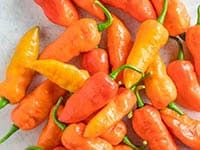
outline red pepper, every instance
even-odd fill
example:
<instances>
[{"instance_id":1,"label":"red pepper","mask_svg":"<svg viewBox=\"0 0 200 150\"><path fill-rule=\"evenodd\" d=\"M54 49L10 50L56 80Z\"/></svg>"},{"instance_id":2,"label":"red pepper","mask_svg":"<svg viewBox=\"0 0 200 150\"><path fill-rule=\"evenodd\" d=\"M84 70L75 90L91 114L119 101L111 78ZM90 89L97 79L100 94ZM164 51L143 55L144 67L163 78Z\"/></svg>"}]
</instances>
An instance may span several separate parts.
<instances>
[{"instance_id":1,"label":"red pepper","mask_svg":"<svg viewBox=\"0 0 200 150\"><path fill-rule=\"evenodd\" d=\"M56 24L64 26L68 26L74 22L75 21L79 19L79 16L77 11L73 4L72 4L70 0L35 0L35 2L39 5L40 5L43 10L45 14L49 19L50 20Z\"/></svg>"},{"instance_id":2,"label":"red pepper","mask_svg":"<svg viewBox=\"0 0 200 150\"><path fill-rule=\"evenodd\" d=\"M107 74L108 74L109 70L109 65L107 52L105 50L98 48L83 54L82 65L83 69L85 69L91 74L89 75L94 75L94 74L99 72L103 72Z\"/></svg>"},{"instance_id":3,"label":"red pepper","mask_svg":"<svg viewBox=\"0 0 200 150\"><path fill-rule=\"evenodd\" d=\"M53 149L54 150L70 150L65 148L65 147L60 146Z\"/></svg>"}]
</instances>

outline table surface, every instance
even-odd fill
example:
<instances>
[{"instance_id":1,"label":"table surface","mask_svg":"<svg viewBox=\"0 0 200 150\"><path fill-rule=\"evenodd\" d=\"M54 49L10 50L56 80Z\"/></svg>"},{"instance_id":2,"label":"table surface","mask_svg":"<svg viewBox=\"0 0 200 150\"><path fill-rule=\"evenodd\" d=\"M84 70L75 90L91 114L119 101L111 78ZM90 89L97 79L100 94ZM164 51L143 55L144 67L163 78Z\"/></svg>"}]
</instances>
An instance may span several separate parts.
<instances>
[{"instance_id":1,"label":"table surface","mask_svg":"<svg viewBox=\"0 0 200 150\"><path fill-rule=\"evenodd\" d=\"M31 27L38 24L41 28L41 49L42 49L57 37L63 32L64 28L58 26L49 22L47 18L44 15L41 9L31 0L0 0L0 44L0 67L0 80L3 80L4 78L6 67L9 62L12 55L15 47L18 42L19 38ZM37 128L27 132L21 131L18 132L14 135L6 142L0 146L0 150L22 150L28 146L36 144L38 136L41 130L44 125L44 123ZM16 106L8 106L0 111L0 138L7 131L12 123L10 117L11 111ZM116 14L121 18L123 18L125 22L129 29L132 33L133 38L138 27L140 23L137 22L129 16L124 14L120 11L113 8L109 8ZM166 63L167 63L175 58L177 52L176 49L175 42L170 41L161 52L161 54ZM182 0L186 5L191 17L191 24L194 24L196 20L196 8L200 0ZM185 112L196 119L200 119L200 113L188 111L184 109ZM30 88L31 89L37 85L39 79L35 79L33 83ZM182 150L190 150L183 146L178 142ZM81 10L81 13L85 16L90 16L87 14ZM105 46L104 42L102 42L102 46ZM133 142L137 141L135 138Z\"/></svg>"}]
</instances>

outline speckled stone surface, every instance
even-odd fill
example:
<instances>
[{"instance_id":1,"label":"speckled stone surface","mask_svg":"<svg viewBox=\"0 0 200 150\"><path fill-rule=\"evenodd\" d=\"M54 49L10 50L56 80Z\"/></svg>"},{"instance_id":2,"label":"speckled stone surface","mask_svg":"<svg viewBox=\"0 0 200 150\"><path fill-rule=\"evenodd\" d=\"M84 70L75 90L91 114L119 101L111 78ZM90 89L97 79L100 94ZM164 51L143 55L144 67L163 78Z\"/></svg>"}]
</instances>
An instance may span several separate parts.
<instances>
[{"instance_id":1,"label":"speckled stone surface","mask_svg":"<svg viewBox=\"0 0 200 150\"><path fill-rule=\"evenodd\" d=\"M31 0L0 0L0 58L0 80L4 79L5 70L8 63L14 51L14 49L19 39L31 26L38 25L41 27L41 50L49 43L55 39L65 29L49 22L47 18L44 15L41 9ZM41 126L28 132L20 131L14 135L6 142L0 146L0 150L22 150L28 146L36 144L38 135L44 125L44 122ZM0 138L8 130L11 123L10 116L12 109L16 106L9 106L0 111ZM121 11L111 8L112 11L116 14L122 19L123 19L132 33L134 39L136 30L140 24L127 15L123 14ZM169 42L161 52L162 56L166 63L175 58L177 53L176 49L176 45L173 41L169 41ZM190 13L192 21L191 21L193 25L196 20L196 8L198 3L200 3L200 0L182 0L186 5L189 13ZM200 113L192 112L185 110L189 115L195 118L200 119ZM30 88L31 89L37 85L39 79L35 79L33 83ZM190 149L183 146L178 142L181 150L188 150ZM134 137L135 137L130 130L129 134L133 135L133 139L134 143L138 141ZM84 16L90 16L87 14L81 10L81 14L84 14ZM102 46L105 46L105 38L102 42ZM74 60L75 63L78 60Z\"/></svg>"}]
</instances>

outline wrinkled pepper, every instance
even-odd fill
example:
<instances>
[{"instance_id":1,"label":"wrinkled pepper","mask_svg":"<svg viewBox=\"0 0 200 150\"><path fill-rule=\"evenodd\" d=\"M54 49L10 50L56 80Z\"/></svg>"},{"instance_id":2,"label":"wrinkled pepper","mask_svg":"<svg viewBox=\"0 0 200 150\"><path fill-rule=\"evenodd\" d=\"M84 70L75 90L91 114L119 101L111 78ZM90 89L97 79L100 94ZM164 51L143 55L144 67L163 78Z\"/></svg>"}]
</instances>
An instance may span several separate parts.
<instances>
[{"instance_id":1,"label":"wrinkled pepper","mask_svg":"<svg viewBox=\"0 0 200 150\"><path fill-rule=\"evenodd\" d=\"M157 55L160 48L164 46L166 43L168 39L168 32L164 27L162 24L164 21L168 6L168 0L165 0L165 2L163 6L163 10L161 14L157 20L148 20L142 23L138 30L138 31L136 35L136 39L132 49L129 55L126 63L135 66L145 72L149 66L153 61L155 56ZM138 81L141 77L141 75L130 70L124 70L123 79L123 81L126 87L129 88Z\"/></svg>"},{"instance_id":2,"label":"wrinkled pepper","mask_svg":"<svg viewBox=\"0 0 200 150\"><path fill-rule=\"evenodd\" d=\"M82 52L86 52L96 48L99 43L101 39L101 31L102 31L109 27L112 23L112 17L109 11L97 0L95 0L95 4L96 4L102 8L107 17L107 19L105 22L97 24L97 23L94 19L84 18L79 20L75 22L71 25L68 28L59 38L46 47L40 56L40 59L55 59L60 61L67 62L73 58L73 57L77 56Z\"/></svg>"},{"instance_id":3,"label":"wrinkled pepper","mask_svg":"<svg viewBox=\"0 0 200 150\"><path fill-rule=\"evenodd\" d=\"M30 130L36 127L47 118L50 111L52 107L57 101L57 100L60 96L64 95L65 91L55 84L48 80L44 81L37 87L28 95L24 97L20 104L12 111L12 115L11 117L14 124L11 127L9 131L4 137L0 139L0 143L2 143L7 140L10 136L20 129L23 130Z\"/></svg>"},{"instance_id":4,"label":"wrinkled pepper","mask_svg":"<svg viewBox=\"0 0 200 150\"><path fill-rule=\"evenodd\" d=\"M37 26L32 28L27 32L25 34L21 39L16 48L16 50L9 65L8 65L6 73L6 79L2 82L0 84L0 110L8 104L15 104L21 101L24 96L25 96L27 88L31 82L34 75L34 71L30 69L26 68L26 65L37 59L39 52L39 27Z\"/></svg>"},{"instance_id":5,"label":"wrinkled pepper","mask_svg":"<svg viewBox=\"0 0 200 150\"><path fill-rule=\"evenodd\" d=\"M156 17L156 12L155 12L153 7L150 1L148 0L100 0L104 3L114 7L118 8L127 13L137 20L142 22L148 19L155 19Z\"/></svg>"},{"instance_id":6,"label":"wrinkled pepper","mask_svg":"<svg viewBox=\"0 0 200 150\"><path fill-rule=\"evenodd\" d=\"M173 38L178 42L179 48L178 60L174 61L168 65L167 70L168 75L169 75L175 84L177 89L178 94L176 102L186 108L197 111L200 111L200 86L193 66L191 62L189 61L184 60L184 55L183 51L182 42L177 38Z\"/></svg>"},{"instance_id":7,"label":"wrinkled pepper","mask_svg":"<svg viewBox=\"0 0 200 150\"><path fill-rule=\"evenodd\" d=\"M72 3L71 0L35 0L35 1L43 10L45 14L48 18L51 21L56 24L67 27L67 26L71 25L71 24L79 19L79 15L76 9Z\"/></svg>"},{"instance_id":8,"label":"wrinkled pepper","mask_svg":"<svg viewBox=\"0 0 200 150\"><path fill-rule=\"evenodd\" d=\"M103 12L101 8L97 6L94 2L94 0L73 0L74 3L81 8L85 10L91 14L102 20L106 19L105 18L104 12Z\"/></svg>"},{"instance_id":9,"label":"wrinkled pepper","mask_svg":"<svg viewBox=\"0 0 200 150\"><path fill-rule=\"evenodd\" d=\"M145 91L153 106L158 109L162 109L168 106L168 104L169 104L175 100L177 96L177 91L175 86L173 82L168 75L166 71L166 67L159 54L154 57L154 61L153 62L148 69L147 72L150 72L151 74L149 77L144 80L145 86L146 87Z\"/></svg>"},{"instance_id":10,"label":"wrinkled pepper","mask_svg":"<svg viewBox=\"0 0 200 150\"><path fill-rule=\"evenodd\" d=\"M189 28L186 33L186 44L193 57L195 65L195 70L199 78L200 78L200 61L199 63L200 57L199 58L200 48L200 39L199 41L200 37L200 4L198 7L198 15L197 24L194 26Z\"/></svg>"},{"instance_id":11,"label":"wrinkled pepper","mask_svg":"<svg viewBox=\"0 0 200 150\"><path fill-rule=\"evenodd\" d=\"M47 60L38 60L31 63L28 67L40 73L45 76L50 80L58 85L62 88L68 91L73 92L81 88L84 83L89 77L89 76L88 72L84 70L80 70L74 66L69 64L65 64L61 62L55 60L51 60L45 59Z\"/></svg>"},{"instance_id":12,"label":"wrinkled pepper","mask_svg":"<svg viewBox=\"0 0 200 150\"><path fill-rule=\"evenodd\" d=\"M139 94L139 90L144 88L142 86L138 86L138 87L136 90L136 94L138 102L138 109L136 109L133 115L132 122L132 126L135 131L140 137L148 142L148 147L149 145L150 150L178 150L178 148L175 143L173 139L167 129L167 128L162 121L161 118L159 111L150 105L144 105L142 99Z\"/></svg>"},{"instance_id":13,"label":"wrinkled pepper","mask_svg":"<svg viewBox=\"0 0 200 150\"><path fill-rule=\"evenodd\" d=\"M167 108L161 111L161 116L163 120L169 129L171 133L172 133L183 143L194 150L199 150L200 148L200 121L196 120L193 119L186 115L181 115L170 109Z\"/></svg>"},{"instance_id":14,"label":"wrinkled pepper","mask_svg":"<svg viewBox=\"0 0 200 150\"><path fill-rule=\"evenodd\" d=\"M118 89L118 85L114 80L120 72L126 68L132 69L142 74L144 74L138 70L138 69L132 66L128 65L125 65L120 67L114 71L109 75L105 73L101 72L95 74L88 79L81 88L72 95L67 101L65 105L64 109L59 117L59 121L66 123L74 123L79 122L84 120L107 104L114 98L117 93ZM130 95L127 96L130 97ZM118 120L119 121L122 119Z\"/></svg>"},{"instance_id":15,"label":"wrinkled pepper","mask_svg":"<svg viewBox=\"0 0 200 150\"><path fill-rule=\"evenodd\" d=\"M131 49L132 45L131 34L122 21L114 15L112 15L113 17L113 21L112 25L108 28L107 33L107 47L109 55L109 60L112 67L112 70L114 70L123 65L126 63L126 60ZM122 80L122 73L121 73L118 78L121 80Z\"/></svg>"},{"instance_id":16,"label":"wrinkled pepper","mask_svg":"<svg viewBox=\"0 0 200 150\"><path fill-rule=\"evenodd\" d=\"M184 4L181 0L169 0L168 9L165 20L164 25L168 31L171 36L176 36L185 32L186 32L190 25L190 17ZM150 0L152 3L158 14L161 14L163 6L164 0Z\"/></svg>"},{"instance_id":17,"label":"wrinkled pepper","mask_svg":"<svg viewBox=\"0 0 200 150\"><path fill-rule=\"evenodd\" d=\"M98 48L96 49L95 49L91 51L84 53L83 56L81 64L83 69L87 70L90 74L90 75L94 75L94 74L99 72L103 72L107 74L109 73L109 64L107 52L103 49Z\"/></svg>"}]
</instances>

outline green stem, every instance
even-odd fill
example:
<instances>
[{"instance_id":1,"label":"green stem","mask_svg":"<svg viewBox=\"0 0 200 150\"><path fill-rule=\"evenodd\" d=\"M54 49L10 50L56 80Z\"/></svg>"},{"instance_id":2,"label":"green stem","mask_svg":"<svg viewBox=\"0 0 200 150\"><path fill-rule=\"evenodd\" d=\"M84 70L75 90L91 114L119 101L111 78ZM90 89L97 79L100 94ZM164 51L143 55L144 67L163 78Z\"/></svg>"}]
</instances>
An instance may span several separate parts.
<instances>
[{"instance_id":1,"label":"green stem","mask_svg":"<svg viewBox=\"0 0 200 150\"><path fill-rule=\"evenodd\" d=\"M138 85L135 92L137 100L137 104L138 108L140 108L144 107L144 103L139 93L139 91L145 89L145 86L144 85L140 85L139 87Z\"/></svg>"},{"instance_id":2,"label":"green stem","mask_svg":"<svg viewBox=\"0 0 200 150\"><path fill-rule=\"evenodd\" d=\"M197 11L198 16L197 19L197 25L200 25L200 6L199 4Z\"/></svg>"},{"instance_id":3,"label":"green stem","mask_svg":"<svg viewBox=\"0 0 200 150\"><path fill-rule=\"evenodd\" d=\"M123 143L127 145L133 149L136 150L140 150L140 148L133 144L128 137L129 136L125 136L123 139Z\"/></svg>"},{"instance_id":4,"label":"green stem","mask_svg":"<svg viewBox=\"0 0 200 150\"><path fill-rule=\"evenodd\" d=\"M53 110L53 114L52 115L54 116L52 116L55 123L63 132L67 126L63 123L58 120L57 117L57 113L58 109L60 106L63 100L63 97L60 97L56 105L57 106L54 106Z\"/></svg>"},{"instance_id":5,"label":"green stem","mask_svg":"<svg viewBox=\"0 0 200 150\"><path fill-rule=\"evenodd\" d=\"M35 146L31 146L25 149L26 150L44 150L42 148Z\"/></svg>"},{"instance_id":6,"label":"green stem","mask_svg":"<svg viewBox=\"0 0 200 150\"><path fill-rule=\"evenodd\" d=\"M105 14L107 18L107 20L105 22L101 23L98 24L98 29L100 32L106 29L111 25L112 25L113 19L112 15L111 14L107 8L98 0L95 0L95 4L96 4L102 9Z\"/></svg>"},{"instance_id":7,"label":"green stem","mask_svg":"<svg viewBox=\"0 0 200 150\"><path fill-rule=\"evenodd\" d=\"M176 37L169 37L171 38L175 40L176 40L176 41L178 45L178 54L177 59L180 60L184 60L184 54L183 47L182 43L180 39Z\"/></svg>"},{"instance_id":8,"label":"green stem","mask_svg":"<svg viewBox=\"0 0 200 150\"><path fill-rule=\"evenodd\" d=\"M5 136L0 139L0 144L2 144L4 142L17 131L20 129L15 125L13 124L8 132Z\"/></svg>"},{"instance_id":9,"label":"green stem","mask_svg":"<svg viewBox=\"0 0 200 150\"><path fill-rule=\"evenodd\" d=\"M118 68L111 73L110 74L109 76L113 79L116 79L118 75L122 70L126 69L130 69L135 71L143 75L141 76L144 77L144 73L137 68L131 65L125 64L127 65L123 65Z\"/></svg>"},{"instance_id":10,"label":"green stem","mask_svg":"<svg viewBox=\"0 0 200 150\"><path fill-rule=\"evenodd\" d=\"M185 113L173 102L172 102L168 105L168 109L169 108L177 112L178 114L183 115Z\"/></svg>"},{"instance_id":11,"label":"green stem","mask_svg":"<svg viewBox=\"0 0 200 150\"><path fill-rule=\"evenodd\" d=\"M0 109L4 108L8 103L9 105L9 100L4 97L0 97Z\"/></svg>"},{"instance_id":12,"label":"green stem","mask_svg":"<svg viewBox=\"0 0 200 150\"><path fill-rule=\"evenodd\" d=\"M161 13L157 20L159 23L163 24L167 13L168 7L168 0L164 0L163 8Z\"/></svg>"}]
</instances>

